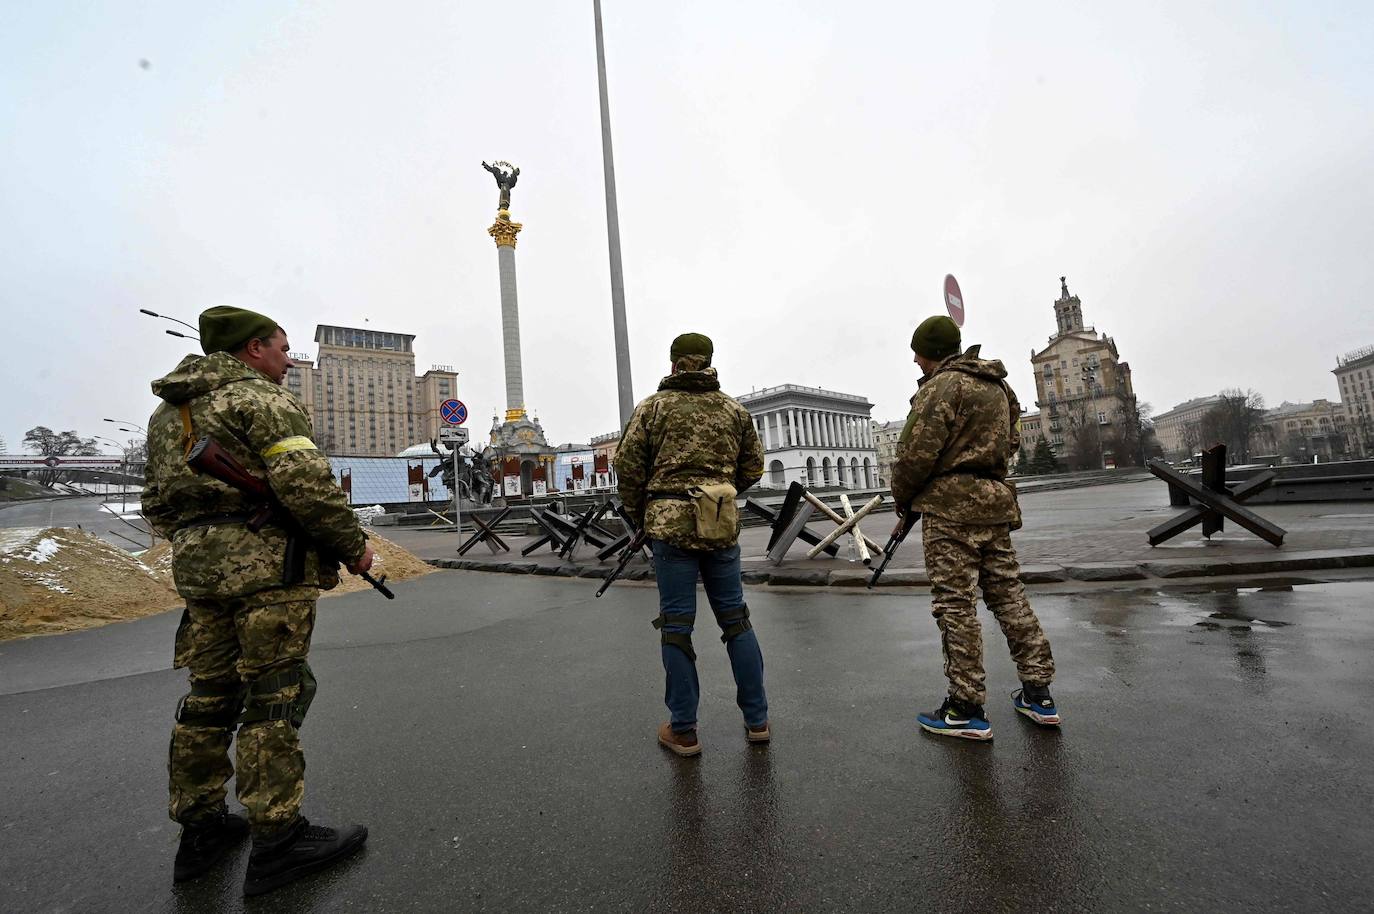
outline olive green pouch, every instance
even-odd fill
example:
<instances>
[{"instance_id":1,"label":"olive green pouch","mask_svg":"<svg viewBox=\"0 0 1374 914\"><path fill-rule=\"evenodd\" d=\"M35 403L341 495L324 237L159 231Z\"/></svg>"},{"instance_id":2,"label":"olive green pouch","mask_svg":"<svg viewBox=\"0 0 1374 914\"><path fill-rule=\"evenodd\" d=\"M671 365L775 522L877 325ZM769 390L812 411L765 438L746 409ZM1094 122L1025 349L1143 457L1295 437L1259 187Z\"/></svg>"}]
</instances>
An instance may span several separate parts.
<instances>
[{"instance_id":1,"label":"olive green pouch","mask_svg":"<svg viewBox=\"0 0 1374 914\"><path fill-rule=\"evenodd\" d=\"M697 536L704 541L720 544L722 548L731 544L737 539L739 527L738 511L735 500L737 493L735 487L727 482L692 487L686 492L694 507Z\"/></svg>"}]
</instances>

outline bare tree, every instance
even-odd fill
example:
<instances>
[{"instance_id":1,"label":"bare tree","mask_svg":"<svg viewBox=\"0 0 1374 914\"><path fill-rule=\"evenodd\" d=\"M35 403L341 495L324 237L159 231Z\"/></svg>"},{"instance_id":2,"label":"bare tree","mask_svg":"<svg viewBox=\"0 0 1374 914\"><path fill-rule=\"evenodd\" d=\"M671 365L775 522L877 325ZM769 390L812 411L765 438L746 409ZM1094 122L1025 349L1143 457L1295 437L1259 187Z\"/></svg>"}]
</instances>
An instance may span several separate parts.
<instances>
[{"instance_id":1,"label":"bare tree","mask_svg":"<svg viewBox=\"0 0 1374 914\"><path fill-rule=\"evenodd\" d=\"M1117 466L1144 466L1151 455L1151 441L1158 450L1158 443L1154 439L1154 429L1149 417L1153 407L1148 403L1142 403L1132 395L1122 399L1122 406L1113 421L1109 433Z\"/></svg>"},{"instance_id":2,"label":"bare tree","mask_svg":"<svg viewBox=\"0 0 1374 914\"><path fill-rule=\"evenodd\" d=\"M1225 444L1233 461L1248 462L1254 437L1264 423L1264 401L1262 396L1253 390L1226 389L1220 393L1218 402L1203 417L1200 423L1201 444L1207 448L1219 443Z\"/></svg>"},{"instance_id":3,"label":"bare tree","mask_svg":"<svg viewBox=\"0 0 1374 914\"><path fill-rule=\"evenodd\" d=\"M1086 405L1080 404L1068 408L1064 414L1068 425L1067 446L1064 458L1070 470L1100 469L1102 465L1102 433L1095 415L1090 416Z\"/></svg>"},{"instance_id":4,"label":"bare tree","mask_svg":"<svg viewBox=\"0 0 1374 914\"><path fill-rule=\"evenodd\" d=\"M1201 437L1201 422L1190 422L1183 424L1180 428L1180 443L1184 458L1191 458L1200 451Z\"/></svg>"},{"instance_id":5,"label":"bare tree","mask_svg":"<svg viewBox=\"0 0 1374 914\"><path fill-rule=\"evenodd\" d=\"M24 442L24 448L43 457L86 456L95 456L100 454L100 450L93 438L82 438L74 431L54 432L47 427L39 426L26 431ZM69 472L49 468L41 471L38 475L38 481L46 487L64 480L70 476Z\"/></svg>"}]
</instances>

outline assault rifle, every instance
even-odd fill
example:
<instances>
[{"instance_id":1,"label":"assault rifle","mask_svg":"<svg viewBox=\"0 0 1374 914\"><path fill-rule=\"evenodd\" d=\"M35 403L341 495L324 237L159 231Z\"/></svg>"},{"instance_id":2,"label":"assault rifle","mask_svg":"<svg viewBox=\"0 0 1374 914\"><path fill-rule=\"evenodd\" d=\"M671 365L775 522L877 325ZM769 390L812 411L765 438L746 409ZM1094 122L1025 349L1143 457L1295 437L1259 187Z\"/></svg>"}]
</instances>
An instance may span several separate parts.
<instances>
[{"instance_id":1,"label":"assault rifle","mask_svg":"<svg viewBox=\"0 0 1374 914\"><path fill-rule=\"evenodd\" d=\"M601 597L616 579L624 572L630 561L643 547L648 538L642 530L634 533L621 556L617 565L605 579L595 594L597 598Z\"/></svg>"},{"instance_id":2,"label":"assault rifle","mask_svg":"<svg viewBox=\"0 0 1374 914\"><path fill-rule=\"evenodd\" d=\"M255 502L246 522L247 529L256 533L271 522L288 532L282 583L287 586L298 583L304 575L305 550L309 544L309 537L290 517L268 485L248 472L236 458L210 436L199 438L187 454L186 461L190 467L234 488L250 497ZM395 599L394 593L385 585L386 575L375 578L365 571L358 575L388 599Z\"/></svg>"},{"instance_id":3,"label":"assault rifle","mask_svg":"<svg viewBox=\"0 0 1374 914\"><path fill-rule=\"evenodd\" d=\"M904 514L900 525L893 533L883 549L883 559L874 571L867 586L868 589L873 589L886 568L898 546L902 543L920 517L920 513L907 509Z\"/></svg>"}]
</instances>

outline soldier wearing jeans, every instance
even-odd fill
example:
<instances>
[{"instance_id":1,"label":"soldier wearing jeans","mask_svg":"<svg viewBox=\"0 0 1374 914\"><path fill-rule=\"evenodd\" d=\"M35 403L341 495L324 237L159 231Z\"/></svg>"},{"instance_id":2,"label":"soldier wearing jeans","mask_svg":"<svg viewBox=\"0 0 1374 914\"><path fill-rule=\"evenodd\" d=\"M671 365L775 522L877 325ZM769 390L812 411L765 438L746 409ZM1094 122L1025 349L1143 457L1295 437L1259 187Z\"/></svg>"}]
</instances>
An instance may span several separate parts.
<instances>
[{"instance_id":1,"label":"soldier wearing jeans","mask_svg":"<svg viewBox=\"0 0 1374 914\"><path fill-rule=\"evenodd\" d=\"M1010 533L1022 523L1014 488L1006 480L1008 464L1019 443L1019 405L1007 382L1001 361L980 359L978 345L962 353L959 327L943 315L927 319L916 329L911 345L923 374L899 443L892 471L892 492L899 511L910 510L921 513L926 569L932 586L932 611L940 631L948 695L937 711L918 715L919 725L929 733L974 739L991 739L993 730L986 718L981 626L976 614L977 588L1005 635L1023 687L1012 693L1013 709L1041 725L1056 726L1061 722L1048 688L1055 670L1048 640L1026 598Z\"/></svg>"},{"instance_id":2,"label":"soldier wearing jeans","mask_svg":"<svg viewBox=\"0 0 1374 914\"><path fill-rule=\"evenodd\" d=\"M735 496L762 478L763 450L749 412L722 391L711 362L714 348L709 338L691 332L677 337L671 346L672 373L660 382L659 390L638 405L627 426L615 458L621 500L630 516L651 539L661 612L653 625L659 629L669 721L659 726L659 744L682 757L699 755L702 747L696 733L699 687L692 636L696 613L696 583L700 577L729 655L748 742L767 743L771 737L763 676L763 660L742 591Z\"/></svg>"}]
</instances>

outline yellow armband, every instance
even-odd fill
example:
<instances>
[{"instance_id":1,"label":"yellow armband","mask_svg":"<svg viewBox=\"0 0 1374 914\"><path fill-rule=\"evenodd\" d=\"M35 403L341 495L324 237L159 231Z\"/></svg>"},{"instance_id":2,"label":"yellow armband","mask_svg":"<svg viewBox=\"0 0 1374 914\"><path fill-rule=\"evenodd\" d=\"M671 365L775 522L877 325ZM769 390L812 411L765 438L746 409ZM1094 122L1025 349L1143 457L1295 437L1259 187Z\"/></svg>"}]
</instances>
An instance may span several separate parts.
<instances>
[{"instance_id":1,"label":"yellow armband","mask_svg":"<svg viewBox=\"0 0 1374 914\"><path fill-rule=\"evenodd\" d=\"M289 452L305 450L317 450L316 446L310 438L303 436L292 436L280 440L273 444L260 454L265 460Z\"/></svg>"}]
</instances>

